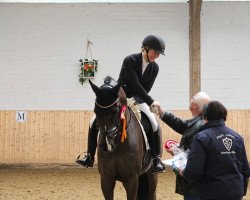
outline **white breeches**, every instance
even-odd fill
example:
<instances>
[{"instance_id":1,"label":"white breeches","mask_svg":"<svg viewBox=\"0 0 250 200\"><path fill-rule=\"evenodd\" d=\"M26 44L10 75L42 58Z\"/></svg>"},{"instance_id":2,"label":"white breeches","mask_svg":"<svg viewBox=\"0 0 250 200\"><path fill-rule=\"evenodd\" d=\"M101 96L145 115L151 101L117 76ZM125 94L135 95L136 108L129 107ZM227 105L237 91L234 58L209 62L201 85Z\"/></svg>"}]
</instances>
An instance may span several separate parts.
<instances>
[{"instance_id":1,"label":"white breeches","mask_svg":"<svg viewBox=\"0 0 250 200\"><path fill-rule=\"evenodd\" d=\"M153 132L157 131L158 127L158 125L155 115L151 112L149 106L145 103L141 103L143 104L138 104L140 110L146 114L151 123L152 128Z\"/></svg>"}]
</instances>

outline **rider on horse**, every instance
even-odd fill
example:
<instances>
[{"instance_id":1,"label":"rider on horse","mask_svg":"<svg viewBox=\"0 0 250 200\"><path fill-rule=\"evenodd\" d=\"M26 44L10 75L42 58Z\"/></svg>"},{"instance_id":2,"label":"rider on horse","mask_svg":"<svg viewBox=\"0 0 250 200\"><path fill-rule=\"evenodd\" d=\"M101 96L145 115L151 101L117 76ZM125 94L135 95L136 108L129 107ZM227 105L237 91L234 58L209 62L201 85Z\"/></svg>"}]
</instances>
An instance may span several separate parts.
<instances>
[{"instance_id":1,"label":"rider on horse","mask_svg":"<svg viewBox=\"0 0 250 200\"><path fill-rule=\"evenodd\" d=\"M158 64L154 61L159 57L160 54L164 55L165 48L165 44L164 40L160 37L156 35L149 35L145 37L142 43L142 52L137 54L133 54L126 57L123 62L118 81L122 86L126 94L127 98L134 98L140 109L148 118L151 123L153 132L149 138L150 139L149 143L151 148L154 159L153 164L153 171L156 173L165 171L164 165L161 161L162 147L161 133L159 125L156 119L154 114L150 111L150 107L152 109L159 105L159 103L151 98L148 94L150 91L158 74L159 68ZM92 167L94 162L95 153L97 144L98 127L95 116L91 119L88 137L88 154L84 156L83 160L77 160L77 164L78 163L86 167Z\"/></svg>"}]
</instances>

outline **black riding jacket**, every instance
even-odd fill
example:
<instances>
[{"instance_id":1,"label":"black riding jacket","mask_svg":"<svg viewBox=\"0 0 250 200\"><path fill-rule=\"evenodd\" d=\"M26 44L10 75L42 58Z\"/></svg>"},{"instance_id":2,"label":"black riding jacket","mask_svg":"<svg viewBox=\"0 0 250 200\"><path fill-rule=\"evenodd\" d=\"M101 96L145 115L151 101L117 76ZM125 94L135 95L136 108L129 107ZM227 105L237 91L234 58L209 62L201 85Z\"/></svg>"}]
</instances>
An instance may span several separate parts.
<instances>
[{"instance_id":1,"label":"black riding jacket","mask_svg":"<svg viewBox=\"0 0 250 200\"><path fill-rule=\"evenodd\" d=\"M123 62L118 81L122 86L128 98L134 97L138 97L143 101L138 103L146 102L149 106L155 101L148 94L150 91L158 74L159 69L158 64L154 62L149 64L146 69L142 76L142 53L138 53L140 54L133 54L126 57Z\"/></svg>"},{"instance_id":2,"label":"black riding jacket","mask_svg":"<svg viewBox=\"0 0 250 200\"><path fill-rule=\"evenodd\" d=\"M182 147L186 150L190 148L192 140L195 135L202 126L203 124L203 119L201 115L199 115L191 119L187 120L182 120L182 119L175 116L169 112L165 112L165 113L162 118L162 122L163 121L175 131L181 134L182 136L180 143L181 148ZM196 195L196 190L194 182L188 181L181 176L177 174L176 181L176 188L175 192L182 195Z\"/></svg>"}]
</instances>

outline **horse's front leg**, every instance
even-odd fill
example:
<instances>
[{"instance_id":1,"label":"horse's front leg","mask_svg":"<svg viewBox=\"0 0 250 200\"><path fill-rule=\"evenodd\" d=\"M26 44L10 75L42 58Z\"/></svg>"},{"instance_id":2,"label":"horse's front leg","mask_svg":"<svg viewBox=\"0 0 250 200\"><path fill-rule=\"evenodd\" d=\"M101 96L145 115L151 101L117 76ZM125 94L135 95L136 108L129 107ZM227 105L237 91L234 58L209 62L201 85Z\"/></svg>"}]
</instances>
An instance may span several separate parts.
<instances>
[{"instance_id":1,"label":"horse's front leg","mask_svg":"<svg viewBox=\"0 0 250 200\"><path fill-rule=\"evenodd\" d=\"M116 183L115 179L112 179L106 176L101 176L101 186L102 190L105 200L113 200L114 198L114 191L115 183Z\"/></svg>"},{"instance_id":2,"label":"horse's front leg","mask_svg":"<svg viewBox=\"0 0 250 200\"><path fill-rule=\"evenodd\" d=\"M123 182L122 183L126 191L127 195L127 200L136 200L137 194L138 182L139 176L137 175L135 175L131 177L127 180Z\"/></svg>"},{"instance_id":3,"label":"horse's front leg","mask_svg":"<svg viewBox=\"0 0 250 200\"><path fill-rule=\"evenodd\" d=\"M148 200L156 200L156 191L158 179L158 174L152 174L152 169L151 169L147 172L148 180L148 190L149 188L148 195Z\"/></svg>"}]
</instances>

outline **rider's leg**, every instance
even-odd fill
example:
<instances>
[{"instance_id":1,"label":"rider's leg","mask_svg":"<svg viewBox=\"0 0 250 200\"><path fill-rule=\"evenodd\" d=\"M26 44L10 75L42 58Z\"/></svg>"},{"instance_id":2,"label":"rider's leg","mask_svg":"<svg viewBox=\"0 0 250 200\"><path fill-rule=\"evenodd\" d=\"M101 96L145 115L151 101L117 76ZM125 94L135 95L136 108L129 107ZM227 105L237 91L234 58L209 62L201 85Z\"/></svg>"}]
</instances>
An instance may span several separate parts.
<instances>
[{"instance_id":1,"label":"rider's leg","mask_svg":"<svg viewBox=\"0 0 250 200\"><path fill-rule=\"evenodd\" d=\"M153 142L152 149L154 156L155 154L155 159L153 161L154 172L156 173L160 172L164 172L165 171L165 167L161 160L162 154L162 135L160 126L159 125L157 129L152 135L152 144Z\"/></svg>"},{"instance_id":2,"label":"rider's leg","mask_svg":"<svg viewBox=\"0 0 250 200\"><path fill-rule=\"evenodd\" d=\"M153 157L154 157L153 166L153 173L165 172L165 167L161 160L162 152L162 135L160 127L157 121L155 116L150 110L147 104L145 103L139 104L139 106L141 111L145 113L145 114L148 118L151 124L153 132L151 134L148 138L149 139L149 143Z\"/></svg>"},{"instance_id":3,"label":"rider's leg","mask_svg":"<svg viewBox=\"0 0 250 200\"><path fill-rule=\"evenodd\" d=\"M82 160L77 159L76 162L79 164L84 166L85 167L93 167L95 155L97 144L98 129L97 122L95 115L94 115L90 123L90 125L88 133L88 146L87 153Z\"/></svg>"}]
</instances>

